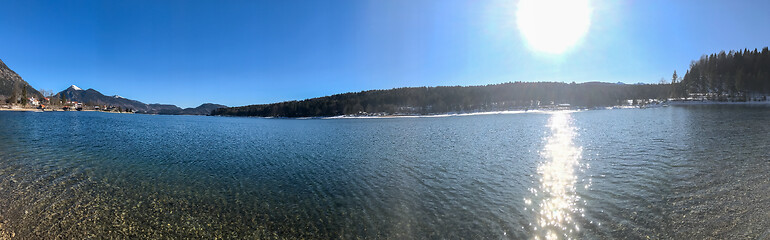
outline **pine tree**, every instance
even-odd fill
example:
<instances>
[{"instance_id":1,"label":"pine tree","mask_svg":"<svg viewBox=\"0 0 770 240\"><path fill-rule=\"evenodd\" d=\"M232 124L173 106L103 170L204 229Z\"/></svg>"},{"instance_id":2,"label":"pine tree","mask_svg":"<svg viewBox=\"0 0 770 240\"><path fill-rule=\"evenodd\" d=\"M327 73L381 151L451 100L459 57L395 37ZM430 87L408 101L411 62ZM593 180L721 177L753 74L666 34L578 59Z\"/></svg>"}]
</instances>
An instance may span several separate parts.
<instances>
[{"instance_id":1,"label":"pine tree","mask_svg":"<svg viewBox=\"0 0 770 240\"><path fill-rule=\"evenodd\" d=\"M674 84L678 83L677 82L678 76L676 72L676 71L675 69L673 74L671 83Z\"/></svg>"},{"instance_id":2,"label":"pine tree","mask_svg":"<svg viewBox=\"0 0 770 240\"><path fill-rule=\"evenodd\" d=\"M22 105L26 106L28 102L27 95L27 91L26 87L22 87L22 97L21 101Z\"/></svg>"}]
</instances>

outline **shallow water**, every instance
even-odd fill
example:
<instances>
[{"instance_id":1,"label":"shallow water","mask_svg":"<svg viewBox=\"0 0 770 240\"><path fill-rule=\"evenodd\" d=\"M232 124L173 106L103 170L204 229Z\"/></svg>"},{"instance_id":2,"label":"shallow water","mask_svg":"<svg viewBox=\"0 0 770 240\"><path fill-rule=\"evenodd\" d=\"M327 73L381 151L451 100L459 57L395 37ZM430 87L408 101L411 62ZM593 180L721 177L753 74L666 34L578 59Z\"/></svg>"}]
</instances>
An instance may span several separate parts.
<instances>
[{"instance_id":1,"label":"shallow water","mask_svg":"<svg viewBox=\"0 0 770 240\"><path fill-rule=\"evenodd\" d=\"M578 238L770 238L770 106L688 106L651 109L636 109L423 118L303 120L182 116L127 115L92 112L63 112L41 113L0 112L0 238L215 238L450 238L483 239Z\"/></svg>"}]
</instances>

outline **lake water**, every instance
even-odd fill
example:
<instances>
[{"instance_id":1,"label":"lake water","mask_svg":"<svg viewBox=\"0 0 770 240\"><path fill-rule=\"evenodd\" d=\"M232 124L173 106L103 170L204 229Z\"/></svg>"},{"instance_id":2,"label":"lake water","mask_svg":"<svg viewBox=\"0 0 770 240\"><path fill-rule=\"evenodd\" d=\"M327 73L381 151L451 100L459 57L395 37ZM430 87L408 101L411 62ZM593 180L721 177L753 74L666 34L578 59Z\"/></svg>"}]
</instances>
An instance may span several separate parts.
<instances>
[{"instance_id":1,"label":"lake water","mask_svg":"<svg viewBox=\"0 0 770 240\"><path fill-rule=\"evenodd\" d=\"M732 105L703 106L426 118L304 120L183 116L128 115L92 112L56 112L50 113L0 112L0 239L11 237L25 239L74 238L286 238L489 239L610 238L737 239L770 237L770 108L766 106Z\"/></svg>"}]
</instances>

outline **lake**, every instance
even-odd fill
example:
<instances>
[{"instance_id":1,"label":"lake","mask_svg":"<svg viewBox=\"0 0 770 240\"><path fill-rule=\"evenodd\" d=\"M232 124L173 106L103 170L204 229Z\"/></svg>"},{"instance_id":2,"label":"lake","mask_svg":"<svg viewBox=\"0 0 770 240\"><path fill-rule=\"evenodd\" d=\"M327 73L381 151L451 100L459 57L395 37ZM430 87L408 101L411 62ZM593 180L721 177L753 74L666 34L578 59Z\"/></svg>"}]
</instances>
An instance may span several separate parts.
<instances>
[{"instance_id":1,"label":"lake","mask_svg":"<svg viewBox=\"0 0 770 240\"><path fill-rule=\"evenodd\" d=\"M484 239L619 238L723 239L770 238L770 105L706 105L657 108L445 117L362 119L273 119L224 117L139 115L92 112L0 112L0 239L96 238L101 239L146 238L286 238Z\"/></svg>"}]
</instances>

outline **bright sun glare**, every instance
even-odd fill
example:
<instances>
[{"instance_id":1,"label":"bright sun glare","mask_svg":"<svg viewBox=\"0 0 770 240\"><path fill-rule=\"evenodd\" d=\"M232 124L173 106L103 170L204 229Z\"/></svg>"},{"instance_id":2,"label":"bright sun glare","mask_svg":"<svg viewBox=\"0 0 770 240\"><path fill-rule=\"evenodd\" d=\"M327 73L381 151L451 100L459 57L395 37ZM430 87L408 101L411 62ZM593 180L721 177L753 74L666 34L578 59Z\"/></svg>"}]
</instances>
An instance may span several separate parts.
<instances>
[{"instance_id":1,"label":"bright sun glare","mask_svg":"<svg viewBox=\"0 0 770 240\"><path fill-rule=\"evenodd\" d=\"M521 0L517 6L516 17L517 25L521 33L526 40L528 44L533 50L553 54L561 54L575 45L585 36L589 29L591 18L591 11L589 0Z\"/></svg>"}]
</instances>

